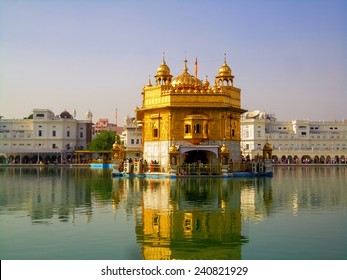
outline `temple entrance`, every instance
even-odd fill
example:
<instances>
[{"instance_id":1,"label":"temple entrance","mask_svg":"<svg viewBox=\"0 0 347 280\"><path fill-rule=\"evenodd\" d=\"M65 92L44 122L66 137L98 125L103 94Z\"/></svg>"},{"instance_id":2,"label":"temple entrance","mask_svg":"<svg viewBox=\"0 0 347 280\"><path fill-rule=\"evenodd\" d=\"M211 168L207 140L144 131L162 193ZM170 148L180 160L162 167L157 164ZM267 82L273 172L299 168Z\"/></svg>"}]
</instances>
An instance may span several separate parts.
<instances>
[{"instance_id":1,"label":"temple entrance","mask_svg":"<svg viewBox=\"0 0 347 280\"><path fill-rule=\"evenodd\" d=\"M209 163L208 157L207 155L207 151L199 150L194 150L192 151L186 152L186 156L184 160L184 162L190 164L190 163L194 163L201 162L205 164Z\"/></svg>"}]
</instances>

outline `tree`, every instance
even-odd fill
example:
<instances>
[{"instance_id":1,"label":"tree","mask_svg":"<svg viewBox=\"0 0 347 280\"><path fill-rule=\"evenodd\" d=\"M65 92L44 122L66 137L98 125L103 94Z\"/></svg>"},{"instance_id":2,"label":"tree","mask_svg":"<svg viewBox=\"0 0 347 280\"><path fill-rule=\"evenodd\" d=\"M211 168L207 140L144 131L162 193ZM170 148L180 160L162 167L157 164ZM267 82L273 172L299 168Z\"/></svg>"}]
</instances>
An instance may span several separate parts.
<instances>
[{"instance_id":1,"label":"tree","mask_svg":"<svg viewBox=\"0 0 347 280\"><path fill-rule=\"evenodd\" d=\"M31 114L27 117L24 117L24 119L33 119L33 114Z\"/></svg>"},{"instance_id":2,"label":"tree","mask_svg":"<svg viewBox=\"0 0 347 280\"><path fill-rule=\"evenodd\" d=\"M88 150L111 150L117 136L117 141L119 140L119 136L117 135L112 131L107 130L103 130L94 138L88 146Z\"/></svg>"}]
</instances>

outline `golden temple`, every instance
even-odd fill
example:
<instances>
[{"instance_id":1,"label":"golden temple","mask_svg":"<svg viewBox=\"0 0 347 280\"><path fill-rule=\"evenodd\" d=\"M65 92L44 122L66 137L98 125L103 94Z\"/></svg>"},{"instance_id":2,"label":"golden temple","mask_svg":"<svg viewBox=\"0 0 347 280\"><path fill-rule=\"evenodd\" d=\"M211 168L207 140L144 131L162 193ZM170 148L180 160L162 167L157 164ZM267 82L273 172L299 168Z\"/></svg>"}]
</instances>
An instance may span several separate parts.
<instances>
[{"instance_id":1,"label":"golden temple","mask_svg":"<svg viewBox=\"0 0 347 280\"><path fill-rule=\"evenodd\" d=\"M162 166L180 165L198 162L212 164L229 164L230 161L241 162L240 139L240 115L247 111L241 108L241 90L234 86L234 77L231 69L228 65L225 55L223 64L219 69L212 86L207 79L203 81L197 77L197 67L193 76L189 73L187 65L188 61L184 60L183 72L174 78L163 54L162 64L158 68L155 76L155 82L153 86L150 79L142 92L142 107L136 109L136 119L142 123L143 158L149 161L155 161Z\"/></svg>"}]
</instances>

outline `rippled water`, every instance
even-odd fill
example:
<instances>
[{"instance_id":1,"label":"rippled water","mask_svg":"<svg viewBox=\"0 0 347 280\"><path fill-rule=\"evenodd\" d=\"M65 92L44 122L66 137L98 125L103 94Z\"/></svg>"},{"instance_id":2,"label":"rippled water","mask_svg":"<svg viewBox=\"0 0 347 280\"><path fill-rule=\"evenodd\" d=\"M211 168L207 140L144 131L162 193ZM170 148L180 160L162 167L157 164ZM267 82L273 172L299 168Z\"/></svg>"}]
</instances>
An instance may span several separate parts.
<instances>
[{"instance_id":1,"label":"rippled water","mask_svg":"<svg viewBox=\"0 0 347 280\"><path fill-rule=\"evenodd\" d=\"M9 167L0 169L0 259L204 259L347 259L347 166L329 166L321 167L305 166L289 167L275 167L273 178L236 179L210 178L148 179L125 179L111 178L110 171L81 168L21 168Z\"/></svg>"}]
</instances>

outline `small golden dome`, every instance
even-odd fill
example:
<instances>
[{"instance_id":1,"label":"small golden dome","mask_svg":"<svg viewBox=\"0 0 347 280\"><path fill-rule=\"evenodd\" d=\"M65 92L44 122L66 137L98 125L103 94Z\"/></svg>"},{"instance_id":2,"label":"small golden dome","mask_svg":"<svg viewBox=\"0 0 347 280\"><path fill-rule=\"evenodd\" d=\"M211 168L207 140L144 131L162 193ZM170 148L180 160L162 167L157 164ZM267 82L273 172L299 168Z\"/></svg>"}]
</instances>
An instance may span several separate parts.
<instances>
[{"instance_id":1,"label":"small golden dome","mask_svg":"<svg viewBox=\"0 0 347 280\"><path fill-rule=\"evenodd\" d=\"M117 149L121 146L117 143L114 143L113 145L113 149Z\"/></svg>"},{"instance_id":2,"label":"small golden dome","mask_svg":"<svg viewBox=\"0 0 347 280\"><path fill-rule=\"evenodd\" d=\"M165 59L162 64L158 67L157 72L157 74L155 75L160 76L165 76L170 75L170 69L166 64Z\"/></svg>"},{"instance_id":3,"label":"small golden dome","mask_svg":"<svg viewBox=\"0 0 347 280\"><path fill-rule=\"evenodd\" d=\"M263 147L263 150L272 150L271 145L271 143L270 145L267 141L266 143Z\"/></svg>"},{"instance_id":4,"label":"small golden dome","mask_svg":"<svg viewBox=\"0 0 347 280\"><path fill-rule=\"evenodd\" d=\"M156 76L169 76L170 74L170 69L167 65L165 59L165 53L163 53L163 57L162 64L158 67Z\"/></svg>"},{"instance_id":5,"label":"small golden dome","mask_svg":"<svg viewBox=\"0 0 347 280\"><path fill-rule=\"evenodd\" d=\"M206 79L203 83L204 88L208 88L210 85L209 80L208 82L208 77L206 74Z\"/></svg>"},{"instance_id":6,"label":"small golden dome","mask_svg":"<svg viewBox=\"0 0 347 280\"><path fill-rule=\"evenodd\" d=\"M219 76L232 76L232 71L230 67L226 64L224 63L219 70L218 75Z\"/></svg>"},{"instance_id":7,"label":"small golden dome","mask_svg":"<svg viewBox=\"0 0 347 280\"><path fill-rule=\"evenodd\" d=\"M226 146L224 142L221 148L221 153L228 153L229 152L227 147Z\"/></svg>"},{"instance_id":8,"label":"small golden dome","mask_svg":"<svg viewBox=\"0 0 347 280\"><path fill-rule=\"evenodd\" d=\"M220 68L218 74L219 77L228 77L232 76L232 72L231 68L227 65L226 60L226 55L225 53L224 59L224 63Z\"/></svg>"},{"instance_id":9,"label":"small golden dome","mask_svg":"<svg viewBox=\"0 0 347 280\"><path fill-rule=\"evenodd\" d=\"M224 63L220 68L218 72L218 76L217 74L216 78L223 78L221 79L228 78L233 78L232 73L232 72L231 68L227 65L226 58L226 54L224 54Z\"/></svg>"},{"instance_id":10,"label":"small golden dome","mask_svg":"<svg viewBox=\"0 0 347 280\"><path fill-rule=\"evenodd\" d=\"M169 153L178 153L178 151L175 145L171 145L173 146L170 146L169 151Z\"/></svg>"},{"instance_id":11,"label":"small golden dome","mask_svg":"<svg viewBox=\"0 0 347 280\"><path fill-rule=\"evenodd\" d=\"M184 66L183 73L172 79L172 80L171 84L173 88L199 88L199 89L203 87L203 84L199 79L192 75L188 73L187 62L187 60L184 61Z\"/></svg>"}]
</instances>

